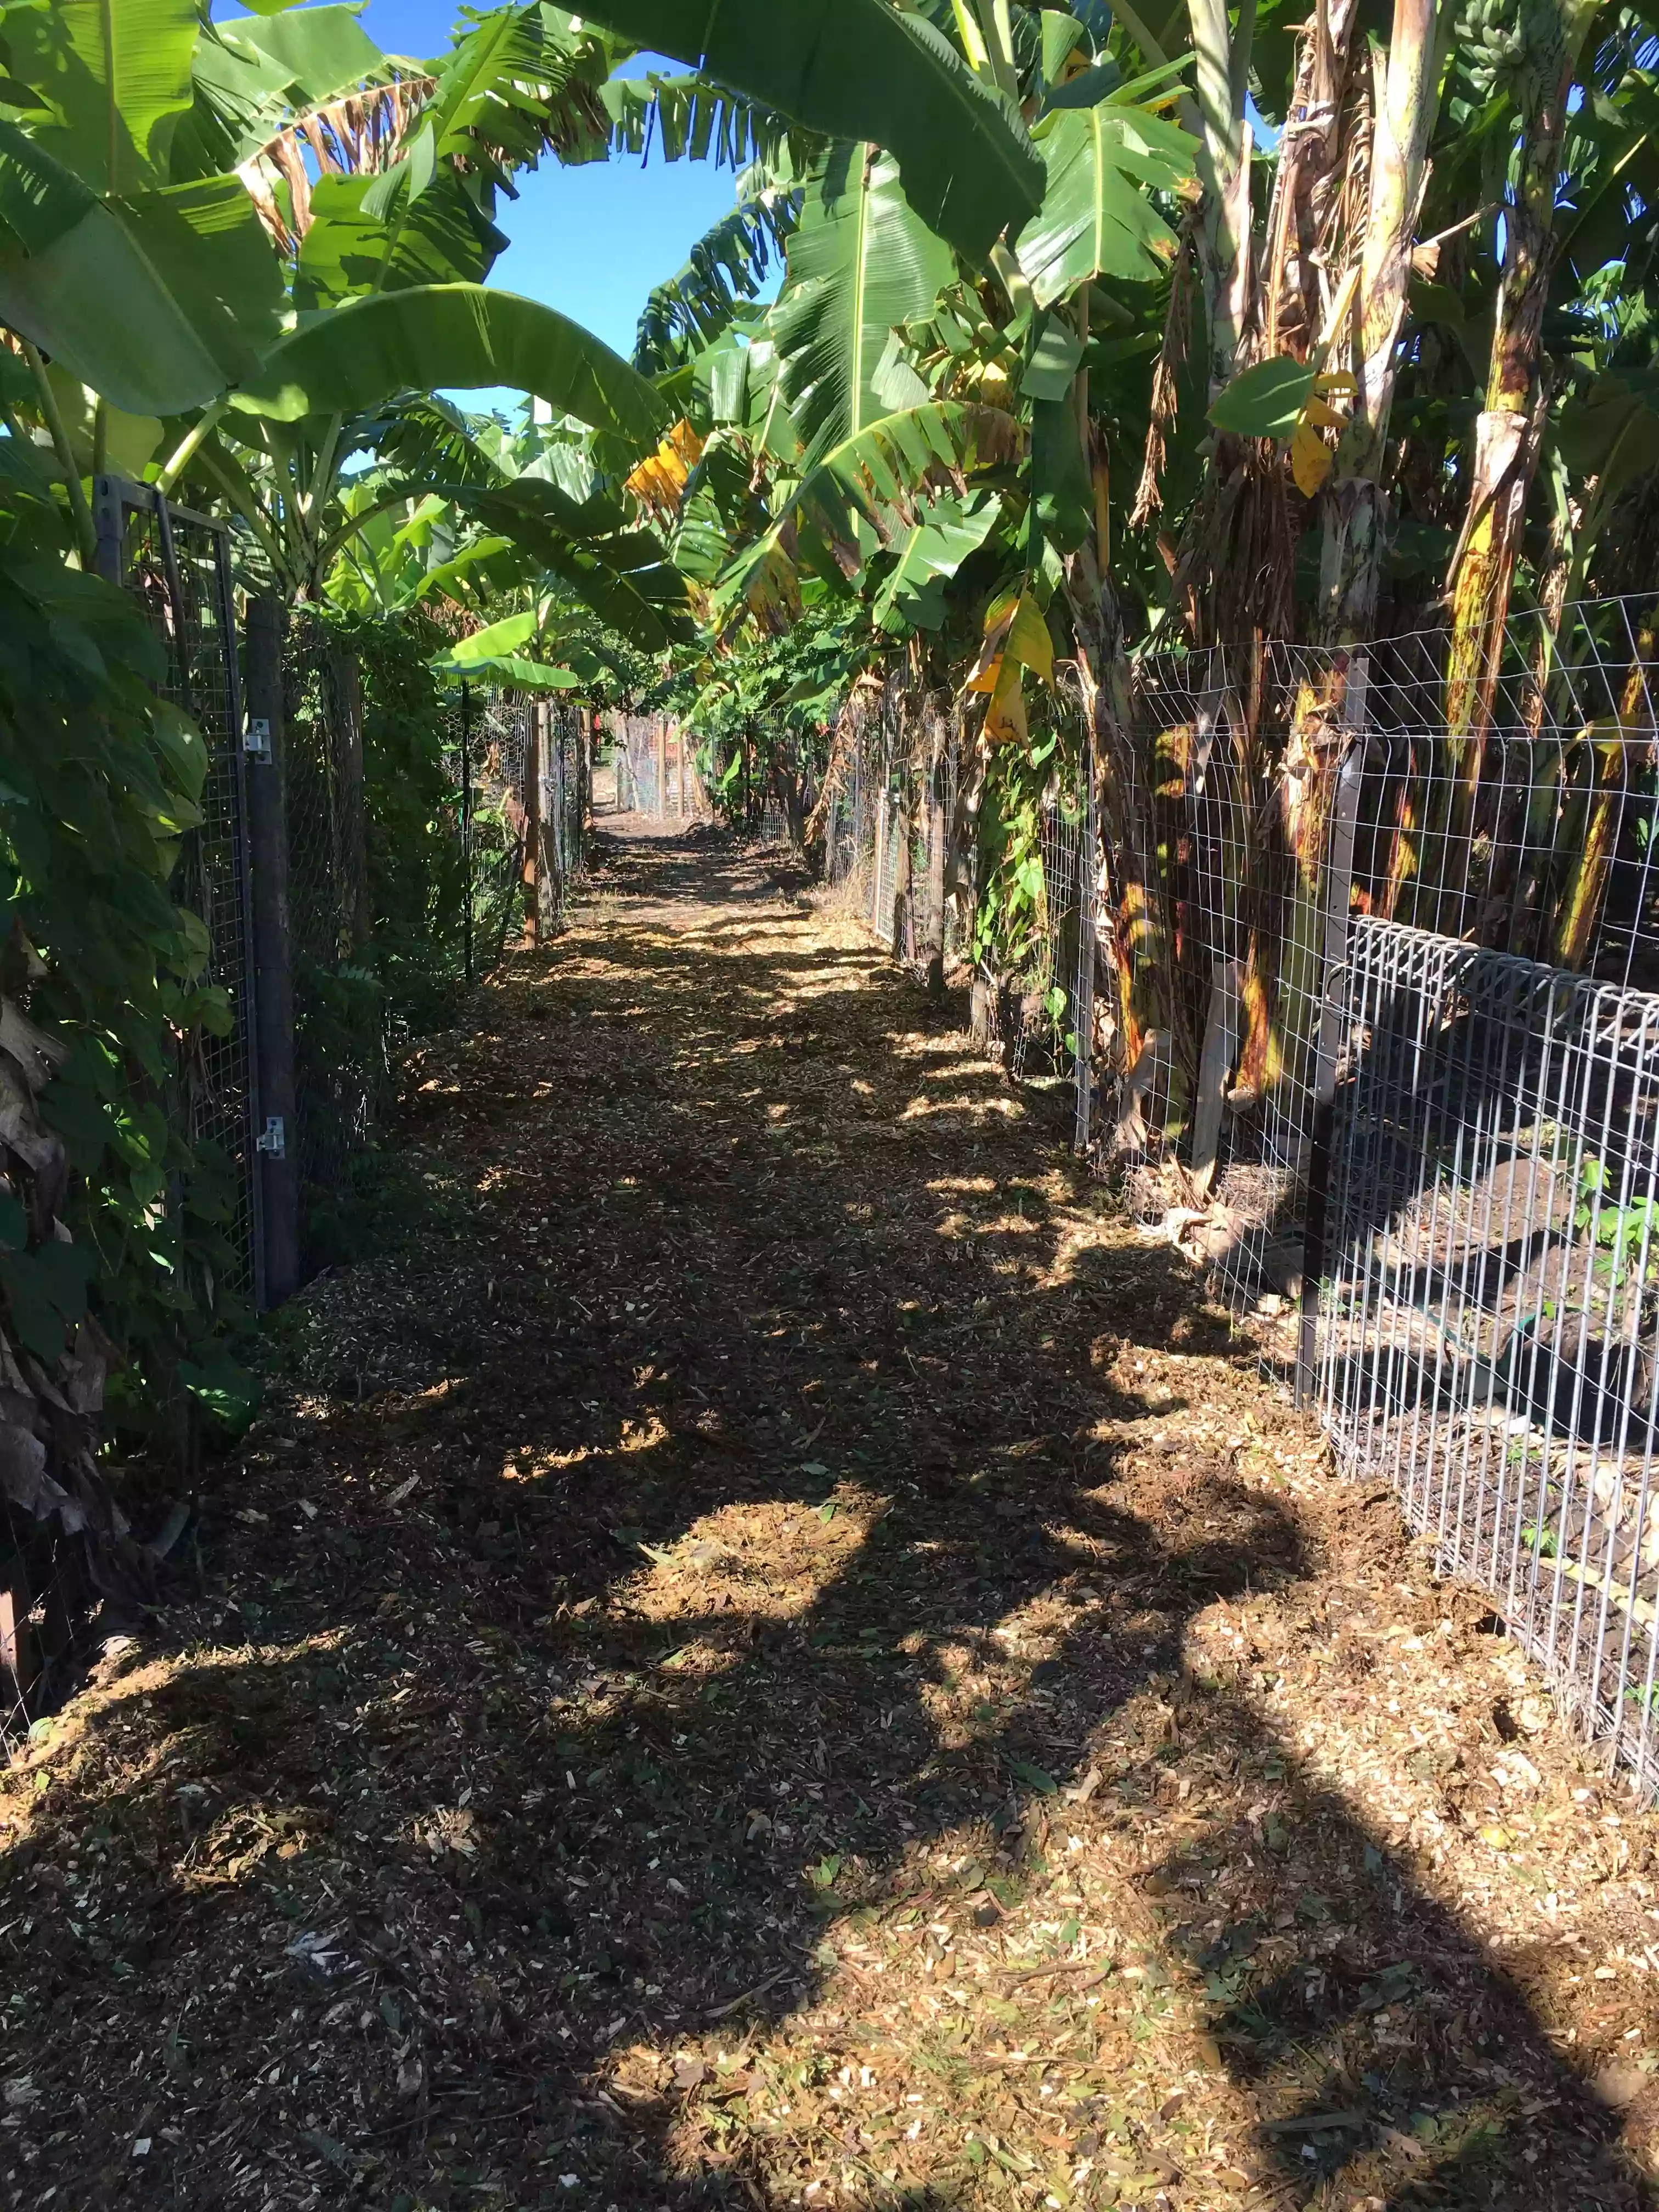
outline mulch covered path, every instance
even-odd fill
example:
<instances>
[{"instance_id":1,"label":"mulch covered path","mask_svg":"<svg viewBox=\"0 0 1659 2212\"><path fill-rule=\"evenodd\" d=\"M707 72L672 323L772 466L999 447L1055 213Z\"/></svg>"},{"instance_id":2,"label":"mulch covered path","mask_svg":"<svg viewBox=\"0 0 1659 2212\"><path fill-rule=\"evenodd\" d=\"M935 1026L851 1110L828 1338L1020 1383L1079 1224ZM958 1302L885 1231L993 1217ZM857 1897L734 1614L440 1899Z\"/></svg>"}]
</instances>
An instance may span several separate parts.
<instances>
[{"instance_id":1,"label":"mulch covered path","mask_svg":"<svg viewBox=\"0 0 1659 2212\"><path fill-rule=\"evenodd\" d=\"M1011 2206L1630 2207L1647 2203L1659 2118L1656 1822L1580 1752L1477 1596L1435 1582L1386 1494L1341 1484L1171 1251L1141 1239L1071 1162L1054 1102L1019 1091L848 926L817 910L781 860L704 835L608 841L592 896L554 949L519 957L414 1067L394 1149L416 1205L382 1256L323 1278L278 1324L272 1399L247 1444L219 1468L167 1613L102 1665L0 1795L0 2181L7 2206L374 2207Z\"/></svg>"}]
</instances>

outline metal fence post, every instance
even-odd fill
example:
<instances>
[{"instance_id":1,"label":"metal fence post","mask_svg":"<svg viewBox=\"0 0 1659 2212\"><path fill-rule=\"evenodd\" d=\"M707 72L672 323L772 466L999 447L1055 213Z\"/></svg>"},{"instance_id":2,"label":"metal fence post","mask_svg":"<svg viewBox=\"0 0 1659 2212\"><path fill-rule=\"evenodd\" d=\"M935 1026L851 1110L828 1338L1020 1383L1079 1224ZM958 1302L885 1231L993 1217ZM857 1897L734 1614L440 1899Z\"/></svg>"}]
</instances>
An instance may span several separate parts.
<instances>
[{"instance_id":1,"label":"metal fence post","mask_svg":"<svg viewBox=\"0 0 1659 2212\"><path fill-rule=\"evenodd\" d=\"M462 904L464 969L465 983L470 987L474 980L474 962L471 861L471 812L470 722L471 698L468 681L464 678L461 685L459 739L460 770L459 810L462 870Z\"/></svg>"},{"instance_id":2,"label":"metal fence post","mask_svg":"<svg viewBox=\"0 0 1659 2212\"><path fill-rule=\"evenodd\" d=\"M526 743L522 774L522 793L525 818L521 884L529 891L527 931L532 946L541 944L542 876L541 820L542 760L545 744L546 708L541 696L532 695L524 700Z\"/></svg>"},{"instance_id":3,"label":"metal fence post","mask_svg":"<svg viewBox=\"0 0 1659 2212\"><path fill-rule=\"evenodd\" d=\"M1073 1001L1075 1047L1076 1105L1073 1149L1078 1155L1086 1155L1091 1143L1093 1106L1094 992L1097 914L1097 874L1094 768L1091 730L1085 726L1081 747L1083 805L1078 878L1079 910L1078 955Z\"/></svg>"},{"instance_id":4,"label":"metal fence post","mask_svg":"<svg viewBox=\"0 0 1659 2212\"><path fill-rule=\"evenodd\" d=\"M1364 765L1368 664L1364 651L1356 651L1348 663L1342 716L1346 738L1336 781L1323 866L1320 1016L1316 1061L1304 1218L1301 1299L1295 1390L1297 1406L1307 1405L1313 1396L1318 1355L1318 1323L1325 1262L1336 1070L1346 1001L1349 922L1360 793Z\"/></svg>"},{"instance_id":5,"label":"metal fence post","mask_svg":"<svg viewBox=\"0 0 1659 2212\"><path fill-rule=\"evenodd\" d=\"M538 706L540 739L538 750L538 793L537 812L539 842L537 885L538 938L544 942L551 938L558 927L562 889L562 872L559 842L557 708L544 701Z\"/></svg>"},{"instance_id":6,"label":"metal fence post","mask_svg":"<svg viewBox=\"0 0 1659 2212\"><path fill-rule=\"evenodd\" d=\"M295 1292L301 1278L294 999L284 776L284 723L282 656L286 611L276 597L261 595L248 602L246 629L248 718L246 750L250 854L252 955L258 985L254 1005L255 1091L264 1115L264 1130L256 1133L263 1217L263 1304L274 1307Z\"/></svg>"}]
</instances>

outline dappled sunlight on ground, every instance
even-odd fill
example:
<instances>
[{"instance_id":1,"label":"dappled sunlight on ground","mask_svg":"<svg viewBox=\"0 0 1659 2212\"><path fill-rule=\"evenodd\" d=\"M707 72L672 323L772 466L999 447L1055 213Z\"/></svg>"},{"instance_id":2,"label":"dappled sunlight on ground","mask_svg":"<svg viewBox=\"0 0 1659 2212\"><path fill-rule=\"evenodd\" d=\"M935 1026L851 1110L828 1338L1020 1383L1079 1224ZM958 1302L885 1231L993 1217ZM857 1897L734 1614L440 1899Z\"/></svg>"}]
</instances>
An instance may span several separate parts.
<instances>
[{"instance_id":1,"label":"dappled sunlight on ground","mask_svg":"<svg viewBox=\"0 0 1659 2212\"><path fill-rule=\"evenodd\" d=\"M1334 1483L1321 1439L1266 1389L1176 1255L1139 1237L1070 1163L1060 1109L971 1054L956 1004L933 1007L776 855L629 830L567 936L477 994L473 1027L422 1046L394 1147L411 1197L401 1242L319 1282L278 1324L281 1381L259 1429L216 1475L169 1613L41 1736L0 1799L0 1938L9 1965L0 2174L17 2206L678 2208L1029 2206L1631 2208L1644 2203L1659 2099L1659 1834L1569 1740L1536 1676L1471 1595L1437 1583L1387 1494Z\"/></svg>"}]
</instances>

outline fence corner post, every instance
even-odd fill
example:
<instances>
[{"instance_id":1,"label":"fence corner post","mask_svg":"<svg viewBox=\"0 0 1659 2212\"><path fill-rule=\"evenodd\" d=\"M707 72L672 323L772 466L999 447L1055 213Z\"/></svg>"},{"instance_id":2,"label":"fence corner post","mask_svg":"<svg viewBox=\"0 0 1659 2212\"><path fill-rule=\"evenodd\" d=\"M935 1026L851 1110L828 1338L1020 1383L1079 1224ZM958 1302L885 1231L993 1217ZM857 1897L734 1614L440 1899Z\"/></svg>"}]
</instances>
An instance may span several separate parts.
<instances>
[{"instance_id":1,"label":"fence corner post","mask_svg":"<svg viewBox=\"0 0 1659 2212\"><path fill-rule=\"evenodd\" d=\"M286 611L275 596L263 595L250 599L246 625L249 724L246 764L253 957L258 982L255 1007L256 1088L265 1123L255 1132L263 1202L264 1262L263 1305L277 1306L297 1289L301 1274L294 1000L285 798L283 657Z\"/></svg>"}]
</instances>

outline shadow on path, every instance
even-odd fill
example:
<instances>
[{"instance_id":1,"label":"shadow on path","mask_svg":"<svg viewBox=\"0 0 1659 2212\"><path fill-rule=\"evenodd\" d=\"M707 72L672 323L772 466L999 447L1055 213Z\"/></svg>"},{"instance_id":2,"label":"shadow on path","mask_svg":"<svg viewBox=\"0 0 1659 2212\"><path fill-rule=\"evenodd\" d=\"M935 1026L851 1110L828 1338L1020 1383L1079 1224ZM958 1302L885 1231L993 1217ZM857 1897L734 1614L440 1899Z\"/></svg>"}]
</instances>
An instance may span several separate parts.
<instances>
[{"instance_id":1,"label":"shadow on path","mask_svg":"<svg viewBox=\"0 0 1659 2212\"><path fill-rule=\"evenodd\" d=\"M1595 1997L1590 1920L1565 1954L1528 1887L1528 1940L1493 1953L1474 1880L1533 1883L1533 1862L1480 1840L1484 1767L1504 1761L1525 1685L1475 1602L1431 1584L1385 1498L1326 1483L1316 1443L1261 1386L1172 1255L1134 1240L1030 1108L874 951L806 910L784 866L703 835L617 842L571 934L479 995L472 1031L425 1053L398 1139L427 1210L402 1250L316 1287L284 1325L289 1389L224 1481L202 1540L203 1592L169 1643L119 1653L11 1790L3 1896L12 2042L0 2162L13 2202L226 2206L700 2205L1638 2206L1650 2094L1641 1984ZM1579 1856L1613 1846L1597 1895L1638 1947L1649 1840L1547 1729L1524 1741L1566 1897ZM1386 1714L1401 1645L1444 1684L1461 1745ZM1610 2112L1558 2047L1568 2016L1584 2071L1627 2054Z\"/></svg>"}]
</instances>

